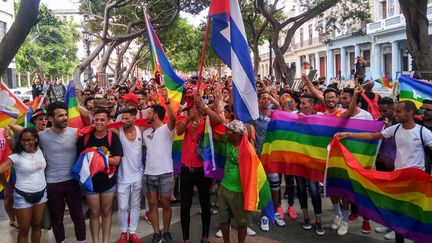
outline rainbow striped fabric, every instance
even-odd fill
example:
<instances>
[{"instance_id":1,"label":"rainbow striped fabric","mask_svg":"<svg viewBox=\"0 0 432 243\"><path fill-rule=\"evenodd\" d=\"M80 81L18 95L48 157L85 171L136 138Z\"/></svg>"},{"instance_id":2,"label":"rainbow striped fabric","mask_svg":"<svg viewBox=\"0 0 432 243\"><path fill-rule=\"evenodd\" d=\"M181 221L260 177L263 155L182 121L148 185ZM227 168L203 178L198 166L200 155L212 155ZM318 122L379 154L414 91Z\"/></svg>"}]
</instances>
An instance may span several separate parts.
<instances>
[{"instance_id":1,"label":"rainbow striped fabric","mask_svg":"<svg viewBox=\"0 0 432 243\"><path fill-rule=\"evenodd\" d=\"M393 86L393 81L392 79L385 76L383 77L382 77L378 79L375 80L375 82L379 83L385 87L390 88L394 87Z\"/></svg>"},{"instance_id":2,"label":"rainbow striped fabric","mask_svg":"<svg viewBox=\"0 0 432 243\"><path fill-rule=\"evenodd\" d=\"M336 132L380 132L383 126L383 122L352 119L345 119L331 116L315 115L301 116L296 114L280 111L275 111L272 115L270 123L268 127L266 138L261 158L265 168L268 173L280 173L290 175L300 176L317 181L322 182L324 178L327 155L327 147ZM368 168L373 166L378 148L379 141L364 141L352 139L347 139L342 142L353 152L355 157L362 163L362 166Z\"/></svg>"},{"instance_id":3,"label":"rainbow striped fabric","mask_svg":"<svg viewBox=\"0 0 432 243\"><path fill-rule=\"evenodd\" d=\"M240 178L244 195L244 209L250 211L255 211L259 209L267 216L271 222L274 222L274 210L270 188L269 182L267 181L267 177L261 162L252 144L248 140L247 135L244 135L238 150L238 159L240 175Z\"/></svg>"},{"instance_id":4,"label":"rainbow striped fabric","mask_svg":"<svg viewBox=\"0 0 432 243\"><path fill-rule=\"evenodd\" d=\"M152 61L152 67L154 71L156 79L160 73L163 78L161 85L165 85L167 89L169 98L172 103L173 108L176 115L179 109L182 97L185 82L181 78L177 76L163 50L162 45L159 40L150 22L149 16L147 14L144 10L145 20L147 31L148 43L150 51L150 57Z\"/></svg>"},{"instance_id":5,"label":"rainbow striped fabric","mask_svg":"<svg viewBox=\"0 0 432 243\"><path fill-rule=\"evenodd\" d=\"M80 113L78 109L78 101L76 97L76 93L75 82L73 80L69 82L66 92L64 100L68 108L68 118L69 118L68 122L68 126L80 129L84 127Z\"/></svg>"},{"instance_id":6,"label":"rainbow striped fabric","mask_svg":"<svg viewBox=\"0 0 432 243\"><path fill-rule=\"evenodd\" d=\"M24 120L25 114L27 110L27 106L11 92L8 88L4 83L0 81L0 128L6 128L10 122L14 119L18 119L17 124L24 124Z\"/></svg>"},{"instance_id":7,"label":"rainbow striped fabric","mask_svg":"<svg viewBox=\"0 0 432 243\"><path fill-rule=\"evenodd\" d=\"M399 170L391 172L381 172L369 170L362 167L357 158L346 148L342 144L338 139L334 139L330 144L326 175L326 192L327 196L340 196L345 197L357 205L360 214L376 222L386 226L407 238L419 242L432 242L432 181L430 175L416 168L411 168Z\"/></svg>"},{"instance_id":8,"label":"rainbow striped fabric","mask_svg":"<svg viewBox=\"0 0 432 243\"><path fill-rule=\"evenodd\" d=\"M307 58L306 56L303 60L303 66L304 70L308 70L311 69L311 65L308 59Z\"/></svg>"},{"instance_id":9,"label":"rainbow striped fabric","mask_svg":"<svg viewBox=\"0 0 432 243\"><path fill-rule=\"evenodd\" d=\"M179 175L181 170L181 165L182 165L181 161L182 153L182 149L184 138L184 132L182 135L178 135L176 129L174 132L174 136L172 150L172 154L173 164L174 174Z\"/></svg>"},{"instance_id":10,"label":"rainbow striped fabric","mask_svg":"<svg viewBox=\"0 0 432 243\"><path fill-rule=\"evenodd\" d=\"M406 75L401 75L400 79L399 77L400 100L409 100L413 102L414 102L418 109L419 108L420 108L424 99L432 99L432 83L430 83L418 80Z\"/></svg>"},{"instance_id":11,"label":"rainbow striped fabric","mask_svg":"<svg viewBox=\"0 0 432 243\"><path fill-rule=\"evenodd\" d=\"M213 133L215 132L221 134L225 133L219 129L213 130L211 125L210 118L207 116L205 124L205 127L203 143L203 164L205 176L218 180L222 180L224 172L225 156L225 143L217 141L213 139Z\"/></svg>"}]
</instances>

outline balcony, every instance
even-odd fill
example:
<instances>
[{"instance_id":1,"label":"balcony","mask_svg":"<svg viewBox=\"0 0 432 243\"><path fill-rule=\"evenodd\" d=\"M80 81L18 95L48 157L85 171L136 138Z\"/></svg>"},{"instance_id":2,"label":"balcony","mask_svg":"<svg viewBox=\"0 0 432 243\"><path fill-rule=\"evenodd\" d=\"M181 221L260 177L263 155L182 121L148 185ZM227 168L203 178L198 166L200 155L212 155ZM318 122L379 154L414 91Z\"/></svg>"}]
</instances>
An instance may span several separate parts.
<instances>
[{"instance_id":1,"label":"balcony","mask_svg":"<svg viewBox=\"0 0 432 243\"><path fill-rule=\"evenodd\" d=\"M402 13L399 15L392 16L369 24L367 24L366 31L367 34L373 34L386 31L397 29L405 26L405 19ZM430 22L432 22L432 3L429 3L427 9L427 15Z\"/></svg>"},{"instance_id":2,"label":"balcony","mask_svg":"<svg viewBox=\"0 0 432 243\"><path fill-rule=\"evenodd\" d=\"M314 47L319 45L324 44L324 37L323 37L319 36L321 37L317 37L310 39L304 40L303 42L299 42L293 43L290 45L290 51L294 51L309 48Z\"/></svg>"}]
</instances>

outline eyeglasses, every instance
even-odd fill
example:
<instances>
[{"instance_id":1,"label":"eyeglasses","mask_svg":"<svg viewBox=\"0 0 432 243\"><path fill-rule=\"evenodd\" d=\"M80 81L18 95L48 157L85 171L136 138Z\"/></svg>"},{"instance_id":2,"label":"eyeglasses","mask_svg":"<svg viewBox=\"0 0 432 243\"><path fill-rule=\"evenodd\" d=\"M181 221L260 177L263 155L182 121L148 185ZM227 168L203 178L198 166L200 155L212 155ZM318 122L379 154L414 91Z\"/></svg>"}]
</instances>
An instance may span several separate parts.
<instances>
[{"instance_id":1,"label":"eyeglasses","mask_svg":"<svg viewBox=\"0 0 432 243\"><path fill-rule=\"evenodd\" d=\"M157 129L153 129L151 133L152 134L147 135L147 138L151 140L152 140L156 130Z\"/></svg>"}]
</instances>

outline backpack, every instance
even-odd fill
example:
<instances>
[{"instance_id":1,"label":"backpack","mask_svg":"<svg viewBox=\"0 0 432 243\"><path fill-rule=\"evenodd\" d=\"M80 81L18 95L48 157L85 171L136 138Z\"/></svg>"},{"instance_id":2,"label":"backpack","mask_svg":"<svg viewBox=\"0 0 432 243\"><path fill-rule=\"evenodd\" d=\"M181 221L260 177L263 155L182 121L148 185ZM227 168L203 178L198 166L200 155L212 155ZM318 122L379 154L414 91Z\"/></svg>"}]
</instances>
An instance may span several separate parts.
<instances>
[{"instance_id":1,"label":"backpack","mask_svg":"<svg viewBox=\"0 0 432 243\"><path fill-rule=\"evenodd\" d=\"M362 98L367 102L368 106L368 111L372 116L374 120L375 120L381 117L381 114L378 105L378 100L379 96L377 94L373 94L375 95L373 100L370 100L368 96L364 93L361 93Z\"/></svg>"},{"instance_id":2,"label":"backpack","mask_svg":"<svg viewBox=\"0 0 432 243\"><path fill-rule=\"evenodd\" d=\"M424 126L421 125L420 131L420 135L421 141L425 156L425 172L428 172L426 173L431 174L432 166L432 155L430 152L429 148L424 145L423 134L423 130ZM401 125L402 124L398 124L396 128L394 134L394 138L396 134L396 133Z\"/></svg>"}]
</instances>

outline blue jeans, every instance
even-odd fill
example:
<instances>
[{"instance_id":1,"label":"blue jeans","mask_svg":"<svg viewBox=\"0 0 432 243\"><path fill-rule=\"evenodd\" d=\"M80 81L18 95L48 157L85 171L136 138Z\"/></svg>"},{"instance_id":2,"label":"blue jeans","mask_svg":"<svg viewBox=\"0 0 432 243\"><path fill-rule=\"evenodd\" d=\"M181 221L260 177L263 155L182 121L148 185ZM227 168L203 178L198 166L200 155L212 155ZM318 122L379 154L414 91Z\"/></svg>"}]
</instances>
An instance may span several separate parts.
<instances>
[{"instance_id":1,"label":"blue jeans","mask_svg":"<svg viewBox=\"0 0 432 243\"><path fill-rule=\"evenodd\" d=\"M321 198L319 190L319 183L315 181L309 180L303 177L300 177L296 176L297 187L297 191L299 200L301 207L302 210L307 210L308 206L307 187L309 188L309 191L311 198L312 203L314 210L315 215L320 215L322 212L322 205Z\"/></svg>"}]
</instances>

